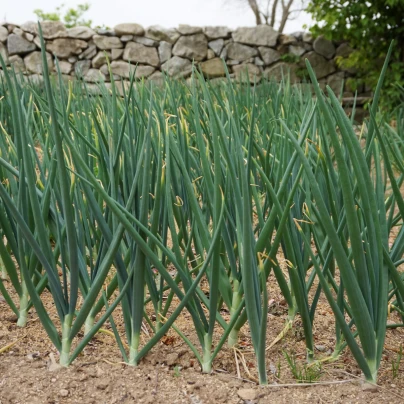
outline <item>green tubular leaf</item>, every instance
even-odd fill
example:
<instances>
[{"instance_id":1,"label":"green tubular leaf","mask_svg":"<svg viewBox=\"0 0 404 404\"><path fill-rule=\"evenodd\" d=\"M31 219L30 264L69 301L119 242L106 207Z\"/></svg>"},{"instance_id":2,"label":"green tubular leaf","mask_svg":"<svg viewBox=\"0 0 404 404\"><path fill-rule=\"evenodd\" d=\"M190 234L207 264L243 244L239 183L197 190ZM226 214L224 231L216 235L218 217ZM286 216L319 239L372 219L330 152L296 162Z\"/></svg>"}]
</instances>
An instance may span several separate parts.
<instances>
[{"instance_id":1,"label":"green tubular leaf","mask_svg":"<svg viewBox=\"0 0 404 404\"><path fill-rule=\"evenodd\" d=\"M298 152L306 173L311 185L313 194L318 206L319 213L334 252L347 292L348 298L351 304L352 311L361 341L366 357L370 360L374 360L376 355L375 348L375 334L368 331L373 329L372 321L365 301L362 295L358 281L352 270L352 268L338 235L330 218L323 199L308 161L297 141L287 128L286 124L283 123L286 133Z\"/></svg>"}]
</instances>

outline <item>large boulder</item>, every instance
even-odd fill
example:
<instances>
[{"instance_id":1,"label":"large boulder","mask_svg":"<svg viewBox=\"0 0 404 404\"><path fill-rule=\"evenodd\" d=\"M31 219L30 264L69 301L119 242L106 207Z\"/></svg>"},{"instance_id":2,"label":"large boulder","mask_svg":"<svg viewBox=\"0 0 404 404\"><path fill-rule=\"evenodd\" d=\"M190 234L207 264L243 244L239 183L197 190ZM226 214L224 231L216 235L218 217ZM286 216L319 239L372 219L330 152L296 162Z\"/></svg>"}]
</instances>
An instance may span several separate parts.
<instances>
[{"instance_id":1,"label":"large boulder","mask_svg":"<svg viewBox=\"0 0 404 404\"><path fill-rule=\"evenodd\" d=\"M279 52L273 49L266 47L260 46L258 49L262 59L265 65L269 65L273 64L279 60L280 60L281 56Z\"/></svg>"},{"instance_id":2,"label":"large boulder","mask_svg":"<svg viewBox=\"0 0 404 404\"><path fill-rule=\"evenodd\" d=\"M8 37L7 42L7 48L8 52L10 55L21 54L25 54L33 51L36 49L36 45L33 43L28 41L22 37L18 35L14 34L10 34Z\"/></svg>"},{"instance_id":3,"label":"large boulder","mask_svg":"<svg viewBox=\"0 0 404 404\"><path fill-rule=\"evenodd\" d=\"M208 43L204 34L196 34L192 35L184 36L180 37L174 46L172 53L176 56L187 58L191 60L201 61L207 58Z\"/></svg>"},{"instance_id":4,"label":"large boulder","mask_svg":"<svg viewBox=\"0 0 404 404\"><path fill-rule=\"evenodd\" d=\"M73 65L70 63L66 61L58 61L59 68L61 73L64 74L68 74L72 71Z\"/></svg>"},{"instance_id":5,"label":"large boulder","mask_svg":"<svg viewBox=\"0 0 404 404\"><path fill-rule=\"evenodd\" d=\"M67 37L68 33L66 28L62 22L58 21L43 21L40 23L44 39L54 39L58 38ZM21 29L32 34L39 35L38 23L30 21L25 23L21 25Z\"/></svg>"},{"instance_id":6,"label":"large boulder","mask_svg":"<svg viewBox=\"0 0 404 404\"><path fill-rule=\"evenodd\" d=\"M166 72L169 76L177 78L180 77L185 77L191 74L192 70L192 63L187 59L182 58L177 56L174 56L166 62L161 66L162 71Z\"/></svg>"},{"instance_id":7,"label":"large boulder","mask_svg":"<svg viewBox=\"0 0 404 404\"><path fill-rule=\"evenodd\" d=\"M13 68L16 73L25 72L26 70L24 62L22 58L18 55L14 55L9 57L9 62L10 64ZM1 46L0 48L0 54L1 52Z\"/></svg>"},{"instance_id":8,"label":"large boulder","mask_svg":"<svg viewBox=\"0 0 404 404\"><path fill-rule=\"evenodd\" d=\"M327 85L332 89L334 93L338 96L339 96L342 88L343 91L344 77L344 72L338 72L336 73L331 75L327 77Z\"/></svg>"},{"instance_id":9,"label":"large boulder","mask_svg":"<svg viewBox=\"0 0 404 404\"><path fill-rule=\"evenodd\" d=\"M212 40L222 38L227 38L229 37L231 33L231 29L227 27L223 26L209 26L203 28L203 31L206 36L209 40Z\"/></svg>"},{"instance_id":10,"label":"large boulder","mask_svg":"<svg viewBox=\"0 0 404 404\"><path fill-rule=\"evenodd\" d=\"M8 35L8 31L6 27L2 26L0 26L0 42L2 42L2 43L6 42Z\"/></svg>"},{"instance_id":11,"label":"large boulder","mask_svg":"<svg viewBox=\"0 0 404 404\"><path fill-rule=\"evenodd\" d=\"M290 77L291 83L300 81L296 74L297 65L280 62L264 70L264 75L267 79L272 80L279 82L288 77Z\"/></svg>"},{"instance_id":12,"label":"large boulder","mask_svg":"<svg viewBox=\"0 0 404 404\"><path fill-rule=\"evenodd\" d=\"M96 83L105 81L106 76L100 71L101 70L91 68L88 71L83 77L83 79L87 82Z\"/></svg>"},{"instance_id":13,"label":"large boulder","mask_svg":"<svg viewBox=\"0 0 404 404\"><path fill-rule=\"evenodd\" d=\"M96 69L98 69L102 66L107 63L107 58L111 59L111 53L109 52L101 51L100 50L92 60L92 67Z\"/></svg>"},{"instance_id":14,"label":"large boulder","mask_svg":"<svg viewBox=\"0 0 404 404\"><path fill-rule=\"evenodd\" d=\"M240 81L247 81L251 83L258 82L261 80L261 71L259 67L254 64L250 63L246 64L242 64L233 66L232 70L235 75L236 79Z\"/></svg>"},{"instance_id":15,"label":"large boulder","mask_svg":"<svg viewBox=\"0 0 404 404\"><path fill-rule=\"evenodd\" d=\"M126 42L132 41L146 46L157 47L159 42L152 39L141 36L134 36L128 35L127 38L129 38ZM122 41L124 37L121 37L121 39Z\"/></svg>"},{"instance_id":16,"label":"large boulder","mask_svg":"<svg viewBox=\"0 0 404 404\"><path fill-rule=\"evenodd\" d=\"M85 76L91 67L91 61L89 60L81 60L77 62L76 62L74 66L74 68L76 75L81 76Z\"/></svg>"},{"instance_id":17,"label":"large boulder","mask_svg":"<svg viewBox=\"0 0 404 404\"><path fill-rule=\"evenodd\" d=\"M331 59L335 54L336 49L335 48L334 44L329 40L328 40L320 35L313 43L313 49L319 54L323 56L328 59Z\"/></svg>"},{"instance_id":18,"label":"large boulder","mask_svg":"<svg viewBox=\"0 0 404 404\"><path fill-rule=\"evenodd\" d=\"M201 27L197 27L184 24L180 24L177 30L181 35L191 35L199 33L202 33L202 29Z\"/></svg>"},{"instance_id":19,"label":"large boulder","mask_svg":"<svg viewBox=\"0 0 404 404\"><path fill-rule=\"evenodd\" d=\"M47 44L46 49L59 58L63 58L67 59L71 56L80 54L83 49L87 48L88 44L87 42L79 39L63 38L55 39L52 43Z\"/></svg>"},{"instance_id":20,"label":"large boulder","mask_svg":"<svg viewBox=\"0 0 404 404\"><path fill-rule=\"evenodd\" d=\"M93 38L94 42L98 49L103 50L109 50L111 49L118 48L118 49L123 47L122 43L118 37L111 36L107 36L95 35Z\"/></svg>"},{"instance_id":21,"label":"large boulder","mask_svg":"<svg viewBox=\"0 0 404 404\"><path fill-rule=\"evenodd\" d=\"M94 44L90 44L87 49L86 49L81 53L80 53L78 57L80 60L85 59L92 59L97 53L97 48Z\"/></svg>"},{"instance_id":22,"label":"large boulder","mask_svg":"<svg viewBox=\"0 0 404 404\"><path fill-rule=\"evenodd\" d=\"M289 53L299 57L303 55L306 51L306 50L303 46L295 45L290 45L289 48Z\"/></svg>"},{"instance_id":23,"label":"large boulder","mask_svg":"<svg viewBox=\"0 0 404 404\"><path fill-rule=\"evenodd\" d=\"M85 26L78 26L71 28L67 29L67 35L69 38L78 39L88 40L90 39L96 34L94 30L89 27Z\"/></svg>"},{"instance_id":24,"label":"large boulder","mask_svg":"<svg viewBox=\"0 0 404 404\"><path fill-rule=\"evenodd\" d=\"M170 42L168 43L174 44L180 36L179 32L174 29L169 29L156 25L148 27L145 35L148 39L149 38L153 39L157 41L161 41Z\"/></svg>"},{"instance_id":25,"label":"large boulder","mask_svg":"<svg viewBox=\"0 0 404 404\"><path fill-rule=\"evenodd\" d=\"M151 75L155 70L155 68L151 66L138 66L122 61L113 61L111 64L111 70L113 74L126 78L130 78L132 74L135 74L135 78L147 77Z\"/></svg>"},{"instance_id":26,"label":"large boulder","mask_svg":"<svg viewBox=\"0 0 404 404\"><path fill-rule=\"evenodd\" d=\"M306 54L306 57L310 63L316 75L317 79L320 79L325 77L335 72L336 70L333 62L328 62L325 58L314 51L313 51Z\"/></svg>"},{"instance_id":27,"label":"large boulder","mask_svg":"<svg viewBox=\"0 0 404 404\"><path fill-rule=\"evenodd\" d=\"M159 59L158 54L156 48L143 45L138 43L132 42L128 42L124 50L123 59L134 63L138 63L151 65L157 67L159 64Z\"/></svg>"},{"instance_id":28,"label":"large boulder","mask_svg":"<svg viewBox=\"0 0 404 404\"><path fill-rule=\"evenodd\" d=\"M200 65L201 70L205 77L212 78L225 76L225 71L224 62L222 59L218 58L213 58L213 59L206 61L202 62Z\"/></svg>"},{"instance_id":29,"label":"large boulder","mask_svg":"<svg viewBox=\"0 0 404 404\"><path fill-rule=\"evenodd\" d=\"M123 24L119 24L114 27L115 34L118 36L127 35L131 35L142 36L146 33L145 32L144 28L140 25L135 23L121 23Z\"/></svg>"},{"instance_id":30,"label":"large boulder","mask_svg":"<svg viewBox=\"0 0 404 404\"><path fill-rule=\"evenodd\" d=\"M235 30L232 35L235 42L237 42L249 45L274 47L277 44L278 32L271 27L267 25L259 25L255 27L242 27Z\"/></svg>"},{"instance_id":31,"label":"large boulder","mask_svg":"<svg viewBox=\"0 0 404 404\"><path fill-rule=\"evenodd\" d=\"M43 71L42 58L41 52L37 51L31 53L24 58L24 63L27 70L28 71L32 73L38 74L42 74ZM53 70L53 61L52 57L50 53L46 52L46 57L49 70Z\"/></svg>"},{"instance_id":32,"label":"large boulder","mask_svg":"<svg viewBox=\"0 0 404 404\"><path fill-rule=\"evenodd\" d=\"M172 55L172 44L168 42L165 41L161 41L159 45L158 50L160 62L161 64L164 63L170 59Z\"/></svg>"},{"instance_id":33,"label":"large boulder","mask_svg":"<svg viewBox=\"0 0 404 404\"><path fill-rule=\"evenodd\" d=\"M240 61L244 61L256 56L257 56L258 52L255 48L237 43L232 42L234 43L230 43L227 47L227 57L234 60Z\"/></svg>"},{"instance_id":34,"label":"large boulder","mask_svg":"<svg viewBox=\"0 0 404 404\"><path fill-rule=\"evenodd\" d=\"M224 40L221 38L209 42L208 45L210 49L214 51L215 55L219 56L224 46Z\"/></svg>"}]
</instances>

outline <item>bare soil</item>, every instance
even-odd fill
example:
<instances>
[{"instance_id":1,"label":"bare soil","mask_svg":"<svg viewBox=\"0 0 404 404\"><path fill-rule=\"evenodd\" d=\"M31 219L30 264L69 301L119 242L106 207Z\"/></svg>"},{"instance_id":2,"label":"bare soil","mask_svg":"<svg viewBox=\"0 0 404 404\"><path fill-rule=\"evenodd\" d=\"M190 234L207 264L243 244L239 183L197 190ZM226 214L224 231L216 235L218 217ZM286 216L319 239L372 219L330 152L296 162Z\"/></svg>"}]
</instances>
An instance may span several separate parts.
<instances>
[{"instance_id":1,"label":"bare soil","mask_svg":"<svg viewBox=\"0 0 404 404\"><path fill-rule=\"evenodd\" d=\"M256 382L256 365L247 327L242 330L239 347L235 350L225 347L215 360L213 374L202 374L198 363L190 350L174 332L170 332L142 361L138 367L131 367L123 363L115 339L107 332L98 334L69 368L55 371L49 371L50 353L58 360L57 351L47 337L33 309L26 328L17 328L15 317L4 301L0 300L0 350L11 343L16 342L13 346L0 355L0 404L13 403L186 403L352 403L395 403L404 402L404 383L403 362L397 375L393 374L392 361L397 360L400 344L404 344L404 329L388 329L377 389L368 390L361 380L361 372L347 349L336 362L329 363L325 362L318 373L318 381L307 386L300 384L293 375L283 353L295 355L299 368L303 369L305 361L305 345L299 316L283 339L267 351L268 387L259 387ZM322 299L317 310L314 325L314 334L317 359L328 357L335 344L334 318L326 302ZM287 307L271 276L268 283L270 303L268 323L268 347L284 327L287 316ZM175 323L195 344L196 340L190 318L185 313ZM52 311L51 297L44 292L45 306ZM119 330L122 331L121 317L118 311L115 316ZM398 321L392 313L388 321ZM148 338L146 333L143 337L145 343ZM111 330L107 323L104 328Z\"/></svg>"}]
</instances>

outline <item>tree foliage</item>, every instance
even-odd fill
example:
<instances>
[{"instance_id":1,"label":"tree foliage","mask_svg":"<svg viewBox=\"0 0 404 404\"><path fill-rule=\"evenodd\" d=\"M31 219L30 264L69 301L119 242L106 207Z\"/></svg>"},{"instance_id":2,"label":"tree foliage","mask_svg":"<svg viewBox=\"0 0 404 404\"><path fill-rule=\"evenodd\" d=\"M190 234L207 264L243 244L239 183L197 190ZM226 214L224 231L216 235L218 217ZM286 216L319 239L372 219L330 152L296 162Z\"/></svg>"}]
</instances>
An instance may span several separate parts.
<instances>
[{"instance_id":1,"label":"tree foliage","mask_svg":"<svg viewBox=\"0 0 404 404\"><path fill-rule=\"evenodd\" d=\"M384 103L388 102L390 105L402 102L402 91L398 88L404 85L404 0L398 0L318 0L311 0L307 10L312 16L316 23L310 30L316 36L321 34L329 39L348 41L355 51L345 58L338 58L337 62L343 66L358 69L358 84L363 83L372 88L376 85L383 61L387 53L391 41L395 39L395 49L386 78Z\"/></svg>"},{"instance_id":2,"label":"tree foliage","mask_svg":"<svg viewBox=\"0 0 404 404\"><path fill-rule=\"evenodd\" d=\"M54 12L44 12L43 10L39 9L34 10L34 14L37 16L39 21L49 20L54 21L62 21L67 28L71 28L77 26L86 26L90 27L93 21L84 19L81 17L90 9L90 4L86 3L82 4L78 4L76 8L69 8L64 11L65 5L63 4L57 7Z\"/></svg>"}]
</instances>

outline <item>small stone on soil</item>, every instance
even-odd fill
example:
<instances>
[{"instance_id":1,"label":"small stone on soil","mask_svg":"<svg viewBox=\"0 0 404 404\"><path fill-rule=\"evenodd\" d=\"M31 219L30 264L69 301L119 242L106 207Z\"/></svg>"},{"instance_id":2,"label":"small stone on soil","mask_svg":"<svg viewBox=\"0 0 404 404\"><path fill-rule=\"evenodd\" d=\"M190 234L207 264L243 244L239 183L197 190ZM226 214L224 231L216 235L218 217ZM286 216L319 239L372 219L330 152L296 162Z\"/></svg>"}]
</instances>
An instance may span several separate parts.
<instances>
[{"instance_id":1,"label":"small stone on soil","mask_svg":"<svg viewBox=\"0 0 404 404\"><path fill-rule=\"evenodd\" d=\"M240 398L244 400L249 400L247 401L255 400L257 396L257 392L253 389L239 389L237 393Z\"/></svg>"},{"instance_id":2,"label":"small stone on soil","mask_svg":"<svg viewBox=\"0 0 404 404\"><path fill-rule=\"evenodd\" d=\"M62 397L67 397L69 395L69 391L66 389L62 389L59 391L59 395Z\"/></svg>"}]
</instances>

